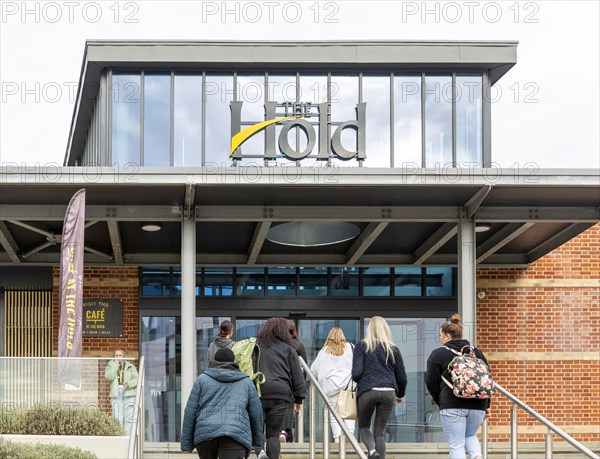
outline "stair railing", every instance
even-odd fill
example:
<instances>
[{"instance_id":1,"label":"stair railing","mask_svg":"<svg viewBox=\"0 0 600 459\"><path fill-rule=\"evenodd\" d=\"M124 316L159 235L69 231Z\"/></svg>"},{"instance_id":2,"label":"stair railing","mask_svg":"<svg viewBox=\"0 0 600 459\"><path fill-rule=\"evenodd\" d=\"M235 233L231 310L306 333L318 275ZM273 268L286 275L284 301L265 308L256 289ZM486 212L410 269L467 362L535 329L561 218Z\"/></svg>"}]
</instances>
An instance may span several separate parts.
<instances>
[{"instance_id":1,"label":"stair railing","mask_svg":"<svg viewBox=\"0 0 600 459\"><path fill-rule=\"evenodd\" d=\"M342 434L340 438L339 449L340 459L345 459L345 437L347 437L352 447L360 459L367 459L367 458L354 434L349 430L344 421L331 403L305 361L300 357L298 357L301 366L310 380L309 395L310 400L309 409L309 459L315 459L316 455L316 393L318 392L325 403L323 423L323 459L329 459L329 410L332 414L342 429Z\"/></svg>"},{"instance_id":2,"label":"stair railing","mask_svg":"<svg viewBox=\"0 0 600 459\"><path fill-rule=\"evenodd\" d=\"M135 400L133 417L129 442L128 459L141 459L143 456L145 433L145 365L144 356L141 356L139 361L138 378Z\"/></svg>"},{"instance_id":3,"label":"stair railing","mask_svg":"<svg viewBox=\"0 0 600 459\"><path fill-rule=\"evenodd\" d=\"M495 382L495 387L497 391L512 401L510 421L510 441L511 459L517 459L518 455L518 408L522 409L548 428L545 439L545 459L552 459L553 455L553 432L569 443L582 453L593 459L600 459L600 457L540 414L501 386ZM483 450L483 459L487 459L488 455L488 427L486 418L483 424L482 432Z\"/></svg>"}]
</instances>

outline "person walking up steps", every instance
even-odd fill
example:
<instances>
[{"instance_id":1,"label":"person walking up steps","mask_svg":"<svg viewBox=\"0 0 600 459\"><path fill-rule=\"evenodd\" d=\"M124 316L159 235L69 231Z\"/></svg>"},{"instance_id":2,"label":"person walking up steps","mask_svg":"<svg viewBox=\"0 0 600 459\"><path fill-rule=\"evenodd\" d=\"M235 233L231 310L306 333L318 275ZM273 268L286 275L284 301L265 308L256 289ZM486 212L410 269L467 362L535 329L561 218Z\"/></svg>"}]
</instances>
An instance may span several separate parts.
<instances>
[{"instance_id":1,"label":"person walking up steps","mask_svg":"<svg viewBox=\"0 0 600 459\"><path fill-rule=\"evenodd\" d=\"M367 446L369 459L385 459L386 451L384 436L386 426L395 402L401 403L406 391L407 379L402 357L398 348L394 345L390 328L386 321L380 316L373 316L369 323L365 338L356 345L354 351L352 370L352 377L357 383L359 434L361 441ZM373 433L370 429L373 413L375 416Z\"/></svg>"},{"instance_id":2,"label":"person walking up steps","mask_svg":"<svg viewBox=\"0 0 600 459\"><path fill-rule=\"evenodd\" d=\"M347 386L350 381L352 374L353 346L346 341L342 328L334 327L329 332L323 347L310 367L311 371L318 381L333 406L335 407L340 391ZM330 424L334 443L340 443L341 428L334 416L330 412ZM346 419L344 422L350 431L354 433L355 425L355 421Z\"/></svg>"}]
</instances>

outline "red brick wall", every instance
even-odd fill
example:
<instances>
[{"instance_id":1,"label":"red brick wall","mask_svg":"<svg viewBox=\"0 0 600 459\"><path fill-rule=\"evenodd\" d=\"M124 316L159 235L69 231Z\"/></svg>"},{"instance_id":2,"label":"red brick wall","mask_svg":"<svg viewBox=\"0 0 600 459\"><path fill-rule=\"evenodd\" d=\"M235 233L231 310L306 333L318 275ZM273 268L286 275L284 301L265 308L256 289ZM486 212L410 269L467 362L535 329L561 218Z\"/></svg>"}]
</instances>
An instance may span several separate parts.
<instances>
[{"instance_id":1,"label":"red brick wall","mask_svg":"<svg viewBox=\"0 0 600 459\"><path fill-rule=\"evenodd\" d=\"M107 338L83 337L82 341L83 349L83 357L112 357L115 348L123 348L128 353L128 357L137 358L139 354L138 305L139 277L137 267L91 267L85 268L83 283L84 289L83 294L84 298L104 298L121 299L123 303L123 335L119 338ZM58 268L53 268L54 283L53 294L53 355L58 355L59 298L58 297L60 272ZM111 413L109 398L109 385L104 376L105 362L101 362L97 370L98 398L101 411Z\"/></svg>"},{"instance_id":2,"label":"red brick wall","mask_svg":"<svg viewBox=\"0 0 600 459\"><path fill-rule=\"evenodd\" d=\"M600 223L555 250L527 268L517 269L486 268L477 270L478 290L487 294L477 302L477 324L478 346L490 355L494 376L503 387L580 441L600 441ZM492 438L506 442L511 403L501 395L494 399L490 423ZM520 410L519 415L520 441L543 441L543 434L527 433L529 426L542 426Z\"/></svg>"}]
</instances>

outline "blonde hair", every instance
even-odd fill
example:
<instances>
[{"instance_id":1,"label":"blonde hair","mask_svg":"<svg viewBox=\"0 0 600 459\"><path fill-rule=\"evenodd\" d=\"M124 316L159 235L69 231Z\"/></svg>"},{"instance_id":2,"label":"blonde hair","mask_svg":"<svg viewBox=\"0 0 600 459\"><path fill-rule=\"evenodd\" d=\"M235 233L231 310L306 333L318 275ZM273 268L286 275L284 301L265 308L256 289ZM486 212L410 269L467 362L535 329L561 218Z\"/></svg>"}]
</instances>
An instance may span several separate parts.
<instances>
[{"instance_id":1,"label":"blonde hair","mask_svg":"<svg viewBox=\"0 0 600 459\"><path fill-rule=\"evenodd\" d=\"M346 341L345 336L342 329L338 327L333 327L328 334L323 348L325 352L331 354L335 356L340 356L344 354Z\"/></svg>"},{"instance_id":2,"label":"blonde hair","mask_svg":"<svg viewBox=\"0 0 600 459\"><path fill-rule=\"evenodd\" d=\"M391 358L393 363L395 360L393 350L395 346L392 340L392 335L390 327L385 320L380 316L373 316L368 325L364 341L366 345L367 352L373 352L377 346L380 345L385 349L386 353L386 362Z\"/></svg>"}]
</instances>

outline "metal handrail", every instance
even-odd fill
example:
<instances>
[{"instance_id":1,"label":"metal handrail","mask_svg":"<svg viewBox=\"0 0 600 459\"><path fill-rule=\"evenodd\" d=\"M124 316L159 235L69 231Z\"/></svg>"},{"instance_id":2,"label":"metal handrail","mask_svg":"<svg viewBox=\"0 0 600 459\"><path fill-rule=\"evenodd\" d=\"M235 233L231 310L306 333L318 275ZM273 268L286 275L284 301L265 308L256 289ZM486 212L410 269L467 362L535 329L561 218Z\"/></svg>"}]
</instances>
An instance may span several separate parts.
<instances>
[{"instance_id":1,"label":"metal handrail","mask_svg":"<svg viewBox=\"0 0 600 459\"><path fill-rule=\"evenodd\" d=\"M145 388L145 363L144 356L141 356L139 361L138 380L135 399L134 410L134 415L132 421L132 427L129 440L128 459L141 459L143 456L143 449L145 430L145 419L144 412L145 402L144 398Z\"/></svg>"},{"instance_id":2,"label":"metal handrail","mask_svg":"<svg viewBox=\"0 0 600 459\"><path fill-rule=\"evenodd\" d=\"M310 421L309 444L309 455L310 459L315 459L315 453L315 389L323 399L327 407L331 412L340 426L344 435L348 438L354 450L361 459L367 459L367 458L354 434L349 430L344 421L336 410L325 394L322 388L314 376L311 372L309 367L302 357L298 357L301 366L312 383L310 389L310 400L309 415ZM329 431L324 431L324 450L328 451L328 439ZM345 450L342 444L344 440L342 437L340 440L340 454L345 454Z\"/></svg>"},{"instance_id":3,"label":"metal handrail","mask_svg":"<svg viewBox=\"0 0 600 459\"><path fill-rule=\"evenodd\" d=\"M552 435L551 431L555 433L578 450L592 459L600 459L600 457L568 434L541 415L535 410L529 406L498 384L494 383L496 390L513 402L511 413L511 437L510 441L511 447L511 459L517 459L517 406L525 411L547 427L550 430L546 436L546 458L552 458ZM487 458L487 436L488 432L487 425L487 420L485 420L483 431L483 440L484 446L483 450L484 458Z\"/></svg>"}]
</instances>

